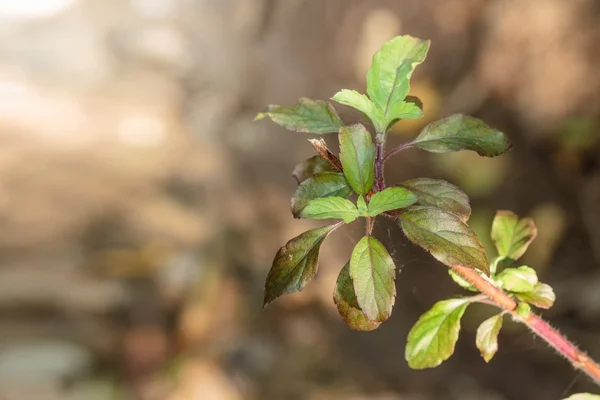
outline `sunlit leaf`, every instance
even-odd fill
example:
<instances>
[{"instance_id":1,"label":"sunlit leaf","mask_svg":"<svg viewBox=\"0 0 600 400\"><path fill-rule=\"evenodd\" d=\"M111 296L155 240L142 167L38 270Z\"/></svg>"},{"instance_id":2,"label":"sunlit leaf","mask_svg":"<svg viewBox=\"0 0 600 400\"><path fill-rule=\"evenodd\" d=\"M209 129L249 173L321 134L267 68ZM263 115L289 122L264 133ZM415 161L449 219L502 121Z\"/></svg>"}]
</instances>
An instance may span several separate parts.
<instances>
[{"instance_id":1,"label":"sunlit leaf","mask_svg":"<svg viewBox=\"0 0 600 400\"><path fill-rule=\"evenodd\" d=\"M489 126L481 120L473 117L460 114L456 114L431 123L425 127L417 138L413 140L412 145L427 151L437 153L443 153L464 150L472 150L483 156L492 157L500 155L509 150L511 145L507 137L501 132Z\"/></svg>"},{"instance_id":2,"label":"sunlit leaf","mask_svg":"<svg viewBox=\"0 0 600 400\"><path fill-rule=\"evenodd\" d=\"M299 184L318 173L329 172L336 172L334 168L322 157L318 155L316 155L305 160L297 165L293 170L292 175L296 180Z\"/></svg>"},{"instance_id":3,"label":"sunlit leaf","mask_svg":"<svg viewBox=\"0 0 600 400\"><path fill-rule=\"evenodd\" d=\"M357 208L352 202L342 197L325 197L325 198L312 199L302 211L301 214L301 218L324 219L328 219L332 218L337 219L342 219L345 223L349 223L355 220L359 215Z\"/></svg>"},{"instance_id":4,"label":"sunlit leaf","mask_svg":"<svg viewBox=\"0 0 600 400\"><path fill-rule=\"evenodd\" d=\"M331 99L341 104L352 107L360 111L370 119L378 132L383 131L385 128L382 111L365 95L353 90L343 89L334 95Z\"/></svg>"},{"instance_id":5,"label":"sunlit leaf","mask_svg":"<svg viewBox=\"0 0 600 400\"><path fill-rule=\"evenodd\" d=\"M423 113L422 109L415 104L411 102L406 102L404 101L397 104L390 105L388 114L392 116L393 120L404 119L415 119L423 117Z\"/></svg>"},{"instance_id":6,"label":"sunlit leaf","mask_svg":"<svg viewBox=\"0 0 600 400\"><path fill-rule=\"evenodd\" d=\"M536 307L544 309L548 309L552 307L556 299L555 294L551 286L543 283L538 282L532 291L524 293L516 293L516 295L519 299L528 303Z\"/></svg>"},{"instance_id":7,"label":"sunlit leaf","mask_svg":"<svg viewBox=\"0 0 600 400\"><path fill-rule=\"evenodd\" d=\"M538 282L536 271L527 266L521 266L517 268L508 268L499 273L496 278L499 282L502 288L509 291L519 293L525 293L532 292Z\"/></svg>"},{"instance_id":8,"label":"sunlit leaf","mask_svg":"<svg viewBox=\"0 0 600 400\"><path fill-rule=\"evenodd\" d=\"M587 393L578 393L580 394L575 394L563 400L600 400L600 395L598 395Z\"/></svg>"},{"instance_id":9,"label":"sunlit leaf","mask_svg":"<svg viewBox=\"0 0 600 400\"><path fill-rule=\"evenodd\" d=\"M361 123L341 128L339 133L340 151L340 158L347 181L356 193L364 195L368 193L373 185L374 177L374 163L376 150L371 135Z\"/></svg>"},{"instance_id":10,"label":"sunlit leaf","mask_svg":"<svg viewBox=\"0 0 600 400\"><path fill-rule=\"evenodd\" d=\"M376 329L382 322L370 321L361 310L356 297L352 279L349 272L349 263L347 263L341 271L338 277L333 297L339 312L345 322L353 329L361 331L370 331Z\"/></svg>"},{"instance_id":11,"label":"sunlit leaf","mask_svg":"<svg viewBox=\"0 0 600 400\"><path fill-rule=\"evenodd\" d=\"M303 289L314 276L317 273L319 250L322 243L329 233L340 225L336 224L307 231L287 242L286 245L279 249L275 257L271 268L266 279L264 302L264 307L283 294L292 293Z\"/></svg>"},{"instance_id":12,"label":"sunlit leaf","mask_svg":"<svg viewBox=\"0 0 600 400\"><path fill-rule=\"evenodd\" d=\"M416 66L425 60L431 42L405 35L396 37L384 44L380 50L374 55L371 67L367 73L367 91L371 100L382 112L382 125L385 130L391 122L397 119L408 118L417 118L420 110L414 103L403 102L410 90L409 82ZM378 133L385 131L378 129Z\"/></svg>"},{"instance_id":13,"label":"sunlit leaf","mask_svg":"<svg viewBox=\"0 0 600 400\"><path fill-rule=\"evenodd\" d=\"M268 116L274 122L281 126L294 131L321 134L338 132L343 123L333 107L328 103L323 101L304 98L300 98L297 104L291 107L287 107L276 105L270 105L265 112L259 113L254 120L259 120Z\"/></svg>"},{"instance_id":14,"label":"sunlit leaf","mask_svg":"<svg viewBox=\"0 0 600 400\"><path fill-rule=\"evenodd\" d=\"M427 178L418 178L403 182L401 186L407 188L417 196L419 205L436 207L449 212L459 217L462 221L466 222L470 216L471 210L468 196L456 186L446 181Z\"/></svg>"},{"instance_id":15,"label":"sunlit leaf","mask_svg":"<svg viewBox=\"0 0 600 400\"><path fill-rule=\"evenodd\" d=\"M503 319L503 314L497 314L481 323L477 330L476 337L476 345L485 361L488 362L493 358L498 349L498 335L502 327Z\"/></svg>"},{"instance_id":16,"label":"sunlit leaf","mask_svg":"<svg viewBox=\"0 0 600 400\"><path fill-rule=\"evenodd\" d=\"M385 131L389 130L394 124L400 120L405 120L422 118L424 114L421 107L414 103L406 101L401 103L390 106L390 110L388 113L389 118L385 120L386 125L385 127Z\"/></svg>"},{"instance_id":17,"label":"sunlit leaf","mask_svg":"<svg viewBox=\"0 0 600 400\"><path fill-rule=\"evenodd\" d=\"M405 357L410 367L414 369L419 369L432 368L437 366L447 359L453 354L460 330L460 320L464 313L469 303L469 298L461 298L442 301L435 304L430 310L423 314L412 328L408 335L405 351Z\"/></svg>"},{"instance_id":18,"label":"sunlit leaf","mask_svg":"<svg viewBox=\"0 0 600 400\"><path fill-rule=\"evenodd\" d=\"M348 197L352 191L342 173L319 173L303 181L298 187L291 200L291 211L296 218L299 218L301 212L311 200L318 198L331 197L335 196L340 197Z\"/></svg>"},{"instance_id":19,"label":"sunlit leaf","mask_svg":"<svg viewBox=\"0 0 600 400\"><path fill-rule=\"evenodd\" d=\"M350 275L353 281L358 304L369 320L376 321L385 321L391 314L396 292L394 283L395 273L395 269L394 262L385 248L379 241L374 238L369 236L365 236L358 242L353 251L350 262Z\"/></svg>"},{"instance_id":20,"label":"sunlit leaf","mask_svg":"<svg viewBox=\"0 0 600 400\"><path fill-rule=\"evenodd\" d=\"M537 229L534 222L531 218L526 218L520 219L517 215L510 211L498 211L492 225L491 237L495 244L500 256L510 257L515 260L519 258L524 254L528 247L535 238L537 234Z\"/></svg>"},{"instance_id":21,"label":"sunlit leaf","mask_svg":"<svg viewBox=\"0 0 600 400\"><path fill-rule=\"evenodd\" d=\"M384 212L402 208L412 205L417 201L417 196L405 188L395 187L387 188L380 192L375 193L371 198L368 207L369 215L374 217Z\"/></svg>"},{"instance_id":22,"label":"sunlit leaf","mask_svg":"<svg viewBox=\"0 0 600 400\"><path fill-rule=\"evenodd\" d=\"M434 258L447 265L459 265L464 267L478 269L488 273L488 263L484 248L471 228L455 215L434 207L411 206L399 213L400 224L406 236L414 243L422 247L431 253Z\"/></svg>"}]
</instances>

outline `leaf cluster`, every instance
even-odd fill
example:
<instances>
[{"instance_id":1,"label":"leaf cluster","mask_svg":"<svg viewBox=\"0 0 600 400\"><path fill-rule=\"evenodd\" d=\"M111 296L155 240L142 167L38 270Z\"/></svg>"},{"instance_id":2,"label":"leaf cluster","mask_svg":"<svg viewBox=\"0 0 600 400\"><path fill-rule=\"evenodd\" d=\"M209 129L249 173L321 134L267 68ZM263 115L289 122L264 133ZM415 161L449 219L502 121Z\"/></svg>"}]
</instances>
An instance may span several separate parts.
<instances>
[{"instance_id":1,"label":"leaf cluster","mask_svg":"<svg viewBox=\"0 0 600 400\"><path fill-rule=\"evenodd\" d=\"M318 154L297 165L292 174L299 184L291 200L291 211L295 218L336 219L342 222L308 231L291 240L278 251L267 278L264 305L284 294L302 290L316 273L320 246L328 235L339 227L359 219L365 219L365 235L355 246L346 265L342 268L334 290L334 300L343 319L355 330L371 330L390 317L395 298L395 264L388 251L371 233L376 219L383 215L393 218L411 241L431 253L434 258L447 265L458 264L487 273L489 264L483 247L467 223L471 211L468 198L459 188L445 181L426 178L412 179L392 187L385 187L382 176L385 144L387 133L394 123L403 119L423 117L422 101L409 95L411 78L415 68L425 60L431 42L408 36L399 36L387 42L375 55L367 76L367 95L344 89L332 96L332 101L354 108L367 117L375 128L376 140L363 124L345 125L331 104L325 101L302 98L292 107L272 105L258 115L256 119L268 118L289 130L318 134L338 133L339 152L335 155L323 141L311 141ZM455 114L430 124L411 142L404 145L435 153L470 150L485 156L497 156L510 149L510 143L504 134L473 117Z\"/></svg>"},{"instance_id":2,"label":"leaf cluster","mask_svg":"<svg viewBox=\"0 0 600 400\"><path fill-rule=\"evenodd\" d=\"M433 153L442 153L469 150L487 157L500 156L512 147L506 136L479 119L461 114L451 115L429 124L412 140L384 154L388 131L398 120L422 118L424 105L418 98L410 96L410 80L417 66L425 61L431 42L408 36L398 36L383 45L375 55L366 77L366 95L346 88L332 96L331 100L359 111L375 127L375 139L363 124L345 125L330 102L301 98L294 106L271 105L255 119L269 118L275 123L289 130L319 135L338 134L339 150L336 154L329 149L323 139L308 139L318 154L298 164L291 174L299 184L291 200L291 211L294 218L333 219L339 222L310 230L288 241L276 254L266 280L264 307L282 295L302 290L317 273L320 248L328 235L343 225L364 219L366 235L357 242L347 262L341 269L333 291L333 299L343 320L354 330L367 331L375 329L391 315L396 295L394 261L383 244L372 235L374 223L381 215L393 219L408 239L428 252L436 259L449 267L449 274L456 284L467 291L478 292L482 281L492 289L497 290L513 304L482 322L477 329L475 343L485 362L489 362L498 351L498 338L507 312L516 320L527 318L533 307L549 309L555 301L554 289L539 281L535 269L517 262L537 235L536 226L531 218L521 218L509 211L498 211L492 225L491 236L498 253L490 262L481 243L467 223L471 210L467 195L448 181L417 177L387 188L383 177L384 165L390 157L405 149L414 148ZM475 302L501 307L486 297L488 292L439 301L423 314L409 332L405 352L409 366L416 369L436 367L452 355L460 333L461 319L470 304ZM600 396L582 392L564 400L600 400Z\"/></svg>"},{"instance_id":3,"label":"leaf cluster","mask_svg":"<svg viewBox=\"0 0 600 400\"><path fill-rule=\"evenodd\" d=\"M363 331L374 330L391 315L396 295L395 280L397 273L394 261L385 247L372 233L375 222L382 216L393 219L408 239L428 252L438 261L448 266L451 277L459 286L469 291L478 292L477 287L452 270L456 266L471 269L519 303L516 315L528 315L530 307L551 308L555 298L552 288L538 280L535 270L517 262L538 233L530 218L521 218L508 211L498 211L490 234L499 254L490 261L480 241L467 223L471 210L467 195L456 186L446 181L427 178L414 178L387 188L383 177L384 165L390 157L405 149L416 148L433 154L469 150L488 157L500 156L512 147L506 135L476 118L460 114L451 115L429 124L411 141L384 154L388 131L397 121L423 117L423 106L421 100L410 96L410 80L416 67L425 60L431 42L408 36L398 36L385 44L375 55L367 76L366 94L344 88L330 99L360 111L375 128L374 136L362 123L346 125L330 102L301 98L293 107L271 105L255 119L267 118L289 130L320 135L338 134L339 152L330 150L324 140L309 139L318 154L296 165L292 174L299 184L291 200L291 213L296 218L339 220L332 224L310 230L290 240L277 252L266 280L264 306L283 295L302 290L317 273L320 248L328 235L343 225L363 219L366 233L355 245L346 264L341 268L333 293L333 299L343 320L353 329ZM470 304L485 301L485 296L475 294L440 301L421 316L408 335L405 356L410 366L417 369L436 367L451 356L460 333L461 318ZM498 350L498 337L506 314L502 311L482 322L477 330L476 345L485 361L489 362Z\"/></svg>"}]
</instances>

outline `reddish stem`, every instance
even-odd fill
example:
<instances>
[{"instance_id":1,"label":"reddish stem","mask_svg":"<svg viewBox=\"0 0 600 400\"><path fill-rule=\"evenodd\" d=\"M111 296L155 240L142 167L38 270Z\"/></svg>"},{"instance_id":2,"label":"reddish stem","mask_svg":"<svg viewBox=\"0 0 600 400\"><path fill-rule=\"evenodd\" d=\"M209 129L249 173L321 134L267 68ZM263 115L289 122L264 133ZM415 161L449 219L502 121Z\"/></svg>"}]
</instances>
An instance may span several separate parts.
<instances>
[{"instance_id":1,"label":"reddish stem","mask_svg":"<svg viewBox=\"0 0 600 400\"><path fill-rule=\"evenodd\" d=\"M572 364L574 368L582 371L600 385L600 367L597 363L549 324L537 315L531 312L525 315L520 315L516 312L517 304L515 300L498 287L492 282L481 275L476 270L456 265L450 267L463 278L470 282L481 292L486 295L494 302L496 306L511 314L517 320L523 323L533 332L545 341Z\"/></svg>"}]
</instances>

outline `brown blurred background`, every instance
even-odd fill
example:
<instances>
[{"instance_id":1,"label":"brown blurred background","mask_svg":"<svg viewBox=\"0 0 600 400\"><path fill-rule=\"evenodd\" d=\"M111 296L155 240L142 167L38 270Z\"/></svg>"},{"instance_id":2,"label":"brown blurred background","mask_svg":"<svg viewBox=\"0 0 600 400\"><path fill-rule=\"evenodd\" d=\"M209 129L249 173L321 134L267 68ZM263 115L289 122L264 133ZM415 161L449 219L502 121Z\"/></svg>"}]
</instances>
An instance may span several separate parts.
<instances>
[{"instance_id":1,"label":"brown blurred background","mask_svg":"<svg viewBox=\"0 0 600 400\"><path fill-rule=\"evenodd\" d=\"M374 52L397 33L433 39L429 58L415 73L413 91L425 103L426 119L397 124L390 145L409 140L427 121L456 112L472 113L508 133L515 148L503 157L488 160L467 152L436 156L413 150L405 152L387 167L388 183L415 177L439 177L460 185L472 198L474 227L489 248L488 230L496 208L533 216L541 232L524 259L558 293L555 308L543 314L596 358L600 358L600 139L600 3L596 0L61 0L0 0L0 399L5 400L163 400L338 400L454 400L560 399L578 390L600 391L524 329L506 323L497 356L487 367L474 347L474 329L490 310L474 307L467 312L456 354L436 370L410 371L403 357L406 334L420 313L445 296L458 292L441 264L406 242L398 228L381 222L377 231L403 271L397 278L398 294L392 318L373 333L351 332L339 319L331 297L335 279L363 228L354 224L333 235L322 248L319 275L304 292L288 296L261 311L263 282L276 250L293 236L320 223L292 219L288 201L296 185L290 174L295 163L313 154L304 136L252 118L267 104L293 104L299 96L327 99L342 87L364 91L364 76ZM359 120L358 114L341 106L337 108L347 123Z\"/></svg>"}]
</instances>

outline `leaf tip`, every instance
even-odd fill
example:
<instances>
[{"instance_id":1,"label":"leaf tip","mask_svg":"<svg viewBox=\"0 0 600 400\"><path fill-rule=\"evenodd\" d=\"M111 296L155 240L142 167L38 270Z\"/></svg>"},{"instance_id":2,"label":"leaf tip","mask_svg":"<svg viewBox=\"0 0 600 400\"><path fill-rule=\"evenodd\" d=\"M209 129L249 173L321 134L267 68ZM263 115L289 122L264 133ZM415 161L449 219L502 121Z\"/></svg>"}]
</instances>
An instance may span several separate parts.
<instances>
[{"instance_id":1,"label":"leaf tip","mask_svg":"<svg viewBox=\"0 0 600 400\"><path fill-rule=\"evenodd\" d=\"M264 309L269 305L276 299L269 295L267 291L266 290L264 296L263 300L262 309Z\"/></svg>"},{"instance_id":2,"label":"leaf tip","mask_svg":"<svg viewBox=\"0 0 600 400\"><path fill-rule=\"evenodd\" d=\"M253 120L254 121L262 120L263 119L268 116L268 114L264 112L261 112L257 114Z\"/></svg>"},{"instance_id":3,"label":"leaf tip","mask_svg":"<svg viewBox=\"0 0 600 400\"><path fill-rule=\"evenodd\" d=\"M336 101L341 98L339 97L342 96L345 91L347 91L347 89L343 89L335 93L331 98L330 96L330 100L335 101Z\"/></svg>"}]
</instances>

